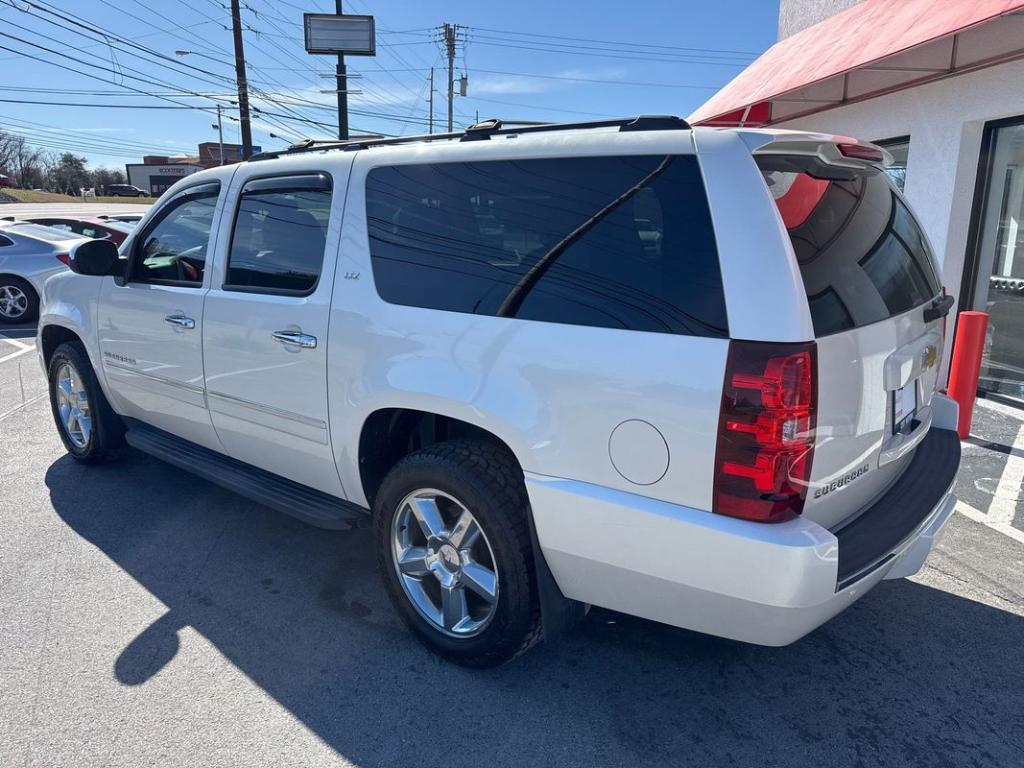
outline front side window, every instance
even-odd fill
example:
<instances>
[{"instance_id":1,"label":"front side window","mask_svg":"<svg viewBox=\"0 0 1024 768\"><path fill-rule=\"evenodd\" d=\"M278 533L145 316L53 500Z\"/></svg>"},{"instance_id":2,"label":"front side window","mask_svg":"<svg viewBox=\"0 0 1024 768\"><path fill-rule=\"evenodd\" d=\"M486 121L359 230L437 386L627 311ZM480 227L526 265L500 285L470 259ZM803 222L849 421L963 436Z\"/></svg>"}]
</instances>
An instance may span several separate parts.
<instances>
[{"instance_id":1,"label":"front side window","mask_svg":"<svg viewBox=\"0 0 1024 768\"><path fill-rule=\"evenodd\" d=\"M367 218L374 277L380 297L391 303L443 310L577 325L718 337L727 336L724 296L710 215L696 158L689 156L631 156L433 164L375 168L367 177Z\"/></svg>"},{"instance_id":2,"label":"front side window","mask_svg":"<svg viewBox=\"0 0 1024 768\"><path fill-rule=\"evenodd\" d=\"M216 188L211 190L181 197L159 213L157 218L139 238L132 273L133 281L181 284L197 286L202 284L206 258L218 194Z\"/></svg>"},{"instance_id":3,"label":"front side window","mask_svg":"<svg viewBox=\"0 0 1024 768\"><path fill-rule=\"evenodd\" d=\"M224 289L295 294L306 294L314 289L320 276L324 255L331 200L330 180L327 176L319 174L286 178L261 179L249 182L243 189L236 216Z\"/></svg>"}]
</instances>

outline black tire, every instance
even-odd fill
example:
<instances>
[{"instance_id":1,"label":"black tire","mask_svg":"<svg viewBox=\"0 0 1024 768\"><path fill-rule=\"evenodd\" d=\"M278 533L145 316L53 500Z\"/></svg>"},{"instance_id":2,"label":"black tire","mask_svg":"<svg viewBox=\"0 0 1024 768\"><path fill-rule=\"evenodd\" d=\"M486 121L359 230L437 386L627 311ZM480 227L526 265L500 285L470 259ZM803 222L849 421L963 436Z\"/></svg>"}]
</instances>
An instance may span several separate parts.
<instances>
[{"instance_id":1,"label":"black tire","mask_svg":"<svg viewBox=\"0 0 1024 768\"><path fill-rule=\"evenodd\" d=\"M137 197L142 198L140 197L145 197L147 196L146 193L142 192L137 193Z\"/></svg>"},{"instance_id":2,"label":"black tire","mask_svg":"<svg viewBox=\"0 0 1024 768\"><path fill-rule=\"evenodd\" d=\"M17 291L25 297L27 307L19 314L7 314L0 308L0 323L9 324L31 323L37 320L39 312L39 298L32 285L23 279L12 275L0 276L0 300L5 296L5 288L9 288Z\"/></svg>"},{"instance_id":3,"label":"black tire","mask_svg":"<svg viewBox=\"0 0 1024 768\"><path fill-rule=\"evenodd\" d=\"M486 441L459 440L432 445L405 457L388 473L375 497L373 515L379 568L392 603L407 625L426 646L448 660L467 667L482 668L498 666L525 652L541 638L541 620L530 534L528 500L521 470L506 448ZM426 488L435 489L458 500L475 517L492 551L499 586L493 616L479 634L468 637L452 637L422 616L412 602L399 578L390 540L401 503L412 492Z\"/></svg>"},{"instance_id":4,"label":"black tire","mask_svg":"<svg viewBox=\"0 0 1024 768\"><path fill-rule=\"evenodd\" d=\"M51 409L58 432L68 452L74 459L87 464L96 464L111 458L112 452L124 444L124 424L118 415L113 411L100 387L84 347L79 342L64 342L56 348L48 364L49 393ZM87 400L90 426L88 439L80 445L69 432L61 415L56 391L60 372L64 365L70 365L77 376Z\"/></svg>"}]
</instances>

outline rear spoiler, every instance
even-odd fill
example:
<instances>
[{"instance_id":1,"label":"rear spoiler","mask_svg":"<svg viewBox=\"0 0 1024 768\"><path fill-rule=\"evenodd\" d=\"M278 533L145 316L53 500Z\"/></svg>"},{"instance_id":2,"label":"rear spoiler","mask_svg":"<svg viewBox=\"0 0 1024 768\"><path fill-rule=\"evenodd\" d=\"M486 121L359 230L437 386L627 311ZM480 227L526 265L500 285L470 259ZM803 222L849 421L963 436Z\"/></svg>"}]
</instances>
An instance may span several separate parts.
<instances>
[{"instance_id":1,"label":"rear spoiler","mask_svg":"<svg viewBox=\"0 0 1024 768\"><path fill-rule=\"evenodd\" d=\"M738 130L738 134L753 154L795 154L817 156L823 163L850 168L862 168L866 165L884 167L893 163L893 156L883 148L871 143L840 135L798 131L776 130Z\"/></svg>"}]
</instances>

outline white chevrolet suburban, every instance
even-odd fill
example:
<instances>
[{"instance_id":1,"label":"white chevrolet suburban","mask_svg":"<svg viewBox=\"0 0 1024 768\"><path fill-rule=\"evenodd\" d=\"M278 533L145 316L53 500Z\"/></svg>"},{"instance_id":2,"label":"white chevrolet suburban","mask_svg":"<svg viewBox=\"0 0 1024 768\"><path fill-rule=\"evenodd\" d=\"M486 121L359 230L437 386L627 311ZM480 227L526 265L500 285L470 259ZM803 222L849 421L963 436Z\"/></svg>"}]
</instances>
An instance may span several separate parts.
<instances>
[{"instance_id":1,"label":"white chevrolet suburban","mask_svg":"<svg viewBox=\"0 0 1024 768\"><path fill-rule=\"evenodd\" d=\"M960 459L955 403L936 390L949 299L920 226L883 171L884 151L849 138L799 132L693 129L677 118L644 117L568 125L520 126L488 121L454 134L305 144L190 176L168 189L117 253L108 240L81 243L70 256L71 272L49 279L37 336L57 427L71 456L86 463L101 461L123 442L315 525L341 529L371 518L382 576L398 612L428 647L470 667L499 664L568 627L590 604L716 635L767 645L791 644L885 580L918 571L955 507L951 489Z\"/></svg>"}]
</instances>

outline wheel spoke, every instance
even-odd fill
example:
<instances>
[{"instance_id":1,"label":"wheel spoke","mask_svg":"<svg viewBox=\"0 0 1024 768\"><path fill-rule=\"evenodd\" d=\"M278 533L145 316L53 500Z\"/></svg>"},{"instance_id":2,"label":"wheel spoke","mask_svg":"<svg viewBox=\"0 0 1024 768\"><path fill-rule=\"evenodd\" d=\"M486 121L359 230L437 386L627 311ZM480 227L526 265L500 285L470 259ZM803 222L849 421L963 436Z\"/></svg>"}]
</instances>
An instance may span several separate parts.
<instances>
[{"instance_id":1,"label":"wheel spoke","mask_svg":"<svg viewBox=\"0 0 1024 768\"><path fill-rule=\"evenodd\" d=\"M474 561L470 561L462 566L461 575L461 583L467 588L471 590L489 603L496 602L497 581L496 574L486 567Z\"/></svg>"},{"instance_id":2,"label":"wheel spoke","mask_svg":"<svg viewBox=\"0 0 1024 768\"><path fill-rule=\"evenodd\" d=\"M480 531L479 527L474 518L468 510L464 510L452 528L449 538L450 543L459 550L469 549L479 536Z\"/></svg>"},{"instance_id":3,"label":"wheel spoke","mask_svg":"<svg viewBox=\"0 0 1024 768\"><path fill-rule=\"evenodd\" d=\"M81 434L81 438L83 445L88 444L91 433L91 421L87 414L79 412L78 419L78 427Z\"/></svg>"},{"instance_id":4,"label":"wheel spoke","mask_svg":"<svg viewBox=\"0 0 1024 768\"><path fill-rule=\"evenodd\" d=\"M398 563L400 572L409 576L419 577L427 575L429 572L426 561L427 551L425 547L410 547L399 555Z\"/></svg>"},{"instance_id":5,"label":"wheel spoke","mask_svg":"<svg viewBox=\"0 0 1024 768\"><path fill-rule=\"evenodd\" d=\"M435 499L431 498L416 498L411 503L412 512L423 534L427 539L439 537L443 533L445 525Z\"/></svg>"},{"instance_id":6,"label":"wheel spoke","mask_svg":"<svg viewBox=\"0 0 1024 768\"><path fill-rule=\"evenodd\" d=\"M447 630L452 631L459 629L461 623L467 621L469 617L464 588L460 584L455 584L450 587L441 587L443 625Z\"/></svg>"}]
</instances>

